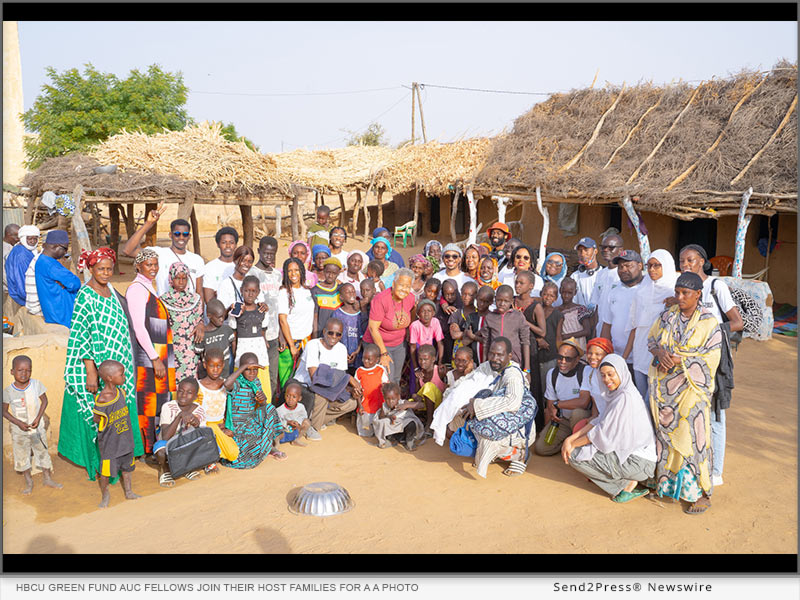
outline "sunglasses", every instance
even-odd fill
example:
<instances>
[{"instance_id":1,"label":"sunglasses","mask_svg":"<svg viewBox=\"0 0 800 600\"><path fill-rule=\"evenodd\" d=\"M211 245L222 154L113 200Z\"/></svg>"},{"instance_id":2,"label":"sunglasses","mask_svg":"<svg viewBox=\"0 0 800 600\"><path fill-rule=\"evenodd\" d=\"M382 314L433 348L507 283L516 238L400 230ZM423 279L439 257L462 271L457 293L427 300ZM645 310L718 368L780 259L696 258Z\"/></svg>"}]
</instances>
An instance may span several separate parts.
<instances>
[{"instance_id":1,"label":"sunglasses","mask_svg":"<svg viewBox=\"0 0 800 600\"><path fill-rule=\"evenodd\" d=\"M329 336L338 337L342 337L343 333L341 332L328 331L324 333Z\"/></svg>"},{"instance_id":2,"label":"sunglasses","mask_svg":"<svg viewBox=\"0 0 800 600\"><path fill-rule=\"evenodd\" d=\"M187 231L185 232L178 231L174 231L173 230L172 235L176 237L180 237L182 236L186 238L190 237L191 233Z\"/></svg>"},{"instance_id":3,"label":"sunglasses","mask_svg":"<svg viewBox=\"0 0 800 600\"><path fill-rule=\"evenodd\" d=\"M570 362L578 358L577 356L573 357L569 357L565 356L559 354L558 356L557 354L557 361L560 362Z\"/></svg>"},{"instance_id":4,"label":"sunglasses","mask_svg":"<svg viewBox=\"0 0 800 600\"><path fill-rule=\"evenodd\" d=\"M612 250L616 248L620 248L623 246L619 245L601 245L600 248L604 250Z\"/></svg>"},{"instance_id":5,"label":"sunglasses","mask_svg":"<svg viewBox=\"0 0 800 600\"><path fill-rule=\"evenodd\" d=\"M531 259L531 257L530 256L522 255L517 255L516 259L519 260L526 261L530 261Z\"/></svg>"},{"instance_id":6,"label":"sunglasses","mask_svg":"<svg viewBox=\"0 0 800 600\"><path fill-rule=\"evenodd\" d=\"M549 264L560 267L564 264L560 261L557 262L552 260L548 260L547 263L548 264Z\"/></svg>"},{"instance_id":7,"label":"sunglasses","mask_svg":"<svg viewBox=\"0 0 800 600\"><path fill-rule=\"evenodd\" d=\"M448 259L459 259L461 255L457 254L445 254L443 257L443 258Z\"/></svg>"}]
</instances>

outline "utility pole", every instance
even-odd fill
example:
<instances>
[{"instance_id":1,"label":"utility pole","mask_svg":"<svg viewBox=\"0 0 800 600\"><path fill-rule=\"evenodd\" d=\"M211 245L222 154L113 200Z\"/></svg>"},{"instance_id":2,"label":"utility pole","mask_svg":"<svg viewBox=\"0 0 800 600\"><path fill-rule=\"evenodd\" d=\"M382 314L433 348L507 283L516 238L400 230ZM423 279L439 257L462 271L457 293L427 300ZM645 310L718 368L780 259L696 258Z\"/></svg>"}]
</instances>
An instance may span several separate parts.
<instances>
[{"instance_id":1,"label":"utility pole","mask_svg":"<svg viewBox=\"0 0 800 600\"><path fill-rule=\"evenodd\" d=\"M411 112L411 145L415 145L415 92L417 84L416 82L412 82L412 90L411 95L412 99Z\"/></svg>"},{"instance_id":2,"label":"utility pole","mask_svg":"<svg viewBox=\"0 0 800 600\"><path fill-rule=\"evenodd\" d=\"M427 143L426 129L425 126L422 105L422 101L419 84L414 84L416 88L417 98L418 96L419 106L420 118L424 143Z\"/></svg>"}]
</instances>

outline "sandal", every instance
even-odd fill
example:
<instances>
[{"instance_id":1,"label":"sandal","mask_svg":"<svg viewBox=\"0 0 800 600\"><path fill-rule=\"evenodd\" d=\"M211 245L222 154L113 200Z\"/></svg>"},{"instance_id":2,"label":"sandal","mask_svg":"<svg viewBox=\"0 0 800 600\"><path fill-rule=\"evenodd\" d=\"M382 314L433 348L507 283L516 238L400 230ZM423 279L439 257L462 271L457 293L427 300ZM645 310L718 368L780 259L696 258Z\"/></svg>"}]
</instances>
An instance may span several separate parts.
<instances>
[{"instance_id":1,"label":"sandal","mask_svg":"<svg viewBox=\"0 0 800 600\"><path fill-rule=\"evenodd\" d=\"M525 464L517 461L512 461L508 467L503 471L503 474L510 477L520 476L525 472L526 466Z\"/></svg>"},{"instance_id":2,"label":"sandal","mask_svg":"<svg viewBox=\"0 0 800 600\"><path fill-rule=\"evenodd\" d=\"M683 512L687 514L692 515L702 514L708 510L711 506L710 498L704 496L699 499L693 503L688 506Z\"/></svg>"},{"instance_id":3,"label":"sandal","mask_svg":"<svg viewBox=\"0 0 800 600\"><path fill-rule=\"evenodd\" d=\"M612 497L612 501L619 503L626 503L630 501L640 497L645 496L649 494L649 490L645 489L635 489L631 492L623 491L613 498Z\"/></svg>"},{"instance_id":4,"label":"sandal","mask_svg":"<svg viewBox=\"0 0 800 600\"><path fill-rule=\"evenodd\" d=\"M175 481L170 472L166 471L159 476L159 485L162 487L170 488L175 485Z\"/></svg>"},{"instance_id":5,"label":"sandal","mask_svg":"<svg viewBox=\"0 0 800 600\"><path fill-rule=\"evenodd\" d=\"M204 468L204 471L206 475L219 473L220 469L217 463L212 463L214 464L209 465Z\"/></svg>"},{"instance_id":6,"label":"sandal","mask_svg":"<svg viewBox=\"0 0 800 600\"><path fill-rule=\"evenodd\" d=\"M287 459L287 454L281 451L272 449L274 450L269 452L269 456L275 459L275 460L282 461Z\"/></svg>"},{"instance_id":7,"label":"sandal","mask_svg":"<svg viewBox=\"0 0 800 600\"><path fill-rule=\"evenodd\" d=\"M185 475L186 479L191 480L197 479L199 476L200 478L201 472L199 471L191 471Z\"/></svg>"}]
</instances>

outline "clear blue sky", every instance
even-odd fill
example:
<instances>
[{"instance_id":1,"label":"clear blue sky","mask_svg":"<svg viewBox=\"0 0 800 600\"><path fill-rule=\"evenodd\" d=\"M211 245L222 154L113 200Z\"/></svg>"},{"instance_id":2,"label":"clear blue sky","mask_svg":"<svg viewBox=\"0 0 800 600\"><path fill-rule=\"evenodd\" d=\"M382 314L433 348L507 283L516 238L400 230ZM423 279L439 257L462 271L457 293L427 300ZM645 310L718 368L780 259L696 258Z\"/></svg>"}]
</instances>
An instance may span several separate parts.
<instances>
[{"instance_id":1,"label":"clear blue sky","mask_svg":"<svg viewBox=\"0 0 800 600\"><path fill-rule=\"evenodd\" d=\"M690 81L728 76L744 68L767 70L782 58L797 61L797 23L789 22L336 22L70 22L22 22L19 27L25 110L31 107L45 80L45 66L61 71L90 62L98 69L124 78L131 69L157 63L167 70L182 71L189 92L187 108L192 118L231 122L266 153L289 149L343 146L347 135L342 129L361 131L374 119L383 125L393 145L410 138L411 92L399 86L413 81L453 86L538 92L556 92L589 86L599 68L597 86L652 80L657 84L679 79ZM424 115L429 139L449 141L463 137L495 134L512 127L514 119L547 97L455 91L430 87L422 91ZM376 92L340 95L267 97L200 93L215 92L254 94L305 92L338 92L392 87Z\"/></svg>"}]
</instances>

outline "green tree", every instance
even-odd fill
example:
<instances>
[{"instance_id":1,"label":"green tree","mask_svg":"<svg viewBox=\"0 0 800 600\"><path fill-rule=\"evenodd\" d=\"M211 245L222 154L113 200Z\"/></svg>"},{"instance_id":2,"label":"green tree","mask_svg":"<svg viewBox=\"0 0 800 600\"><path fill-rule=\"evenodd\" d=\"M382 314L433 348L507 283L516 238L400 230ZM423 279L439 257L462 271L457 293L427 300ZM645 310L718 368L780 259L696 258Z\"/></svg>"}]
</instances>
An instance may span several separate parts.
<instances>
[{"instance_id":1,"label":"green tree","mask_svg":"<svg viewBox=\"0 0 800 600\"><path fill-rule=\"evenodd\" d=\"M360 133L346 130L350 135L347 145L352 146L364 145L365 146L384 146L388 145L388 139L385 131L380 124L373 122L367 128L364 132Z\"/></svg>"},{"instance_id":2,"label":"green tree","mask_svg":"<svg viewBox=\"0 0 800 600\"><path fill-rule=\"evenodd\" d=\"M191 121L184 107L187 99L187 90L181 72L173 73L163 71L158 65L151 65L145 73L133 69L127 78L121 80L113 74L100 72L88 62L82 75L75 67L59 74L52 66L45 69L51 83L44 85L32 108L21 115L27 130L38 135L27 136L24 142L28 160L26 164L29 168L37 168L45 158L88 149L125 128L150 134L168 130L182 130Z\"/></svg>"},{"instance_id":3,"label":"green tree","mask_svg":"<svg viewBox=\"0 0 800 600\"><path fill-rule=\"evenodd\" d=\"M221 135L227 140L233 142L242 141L249 148L255 152L259 152L260 150L256 144L246 137L238 134L233 123L227 123L229 124L222 123L222 127L220 131Z\"/></svg>"}]
</instances>

